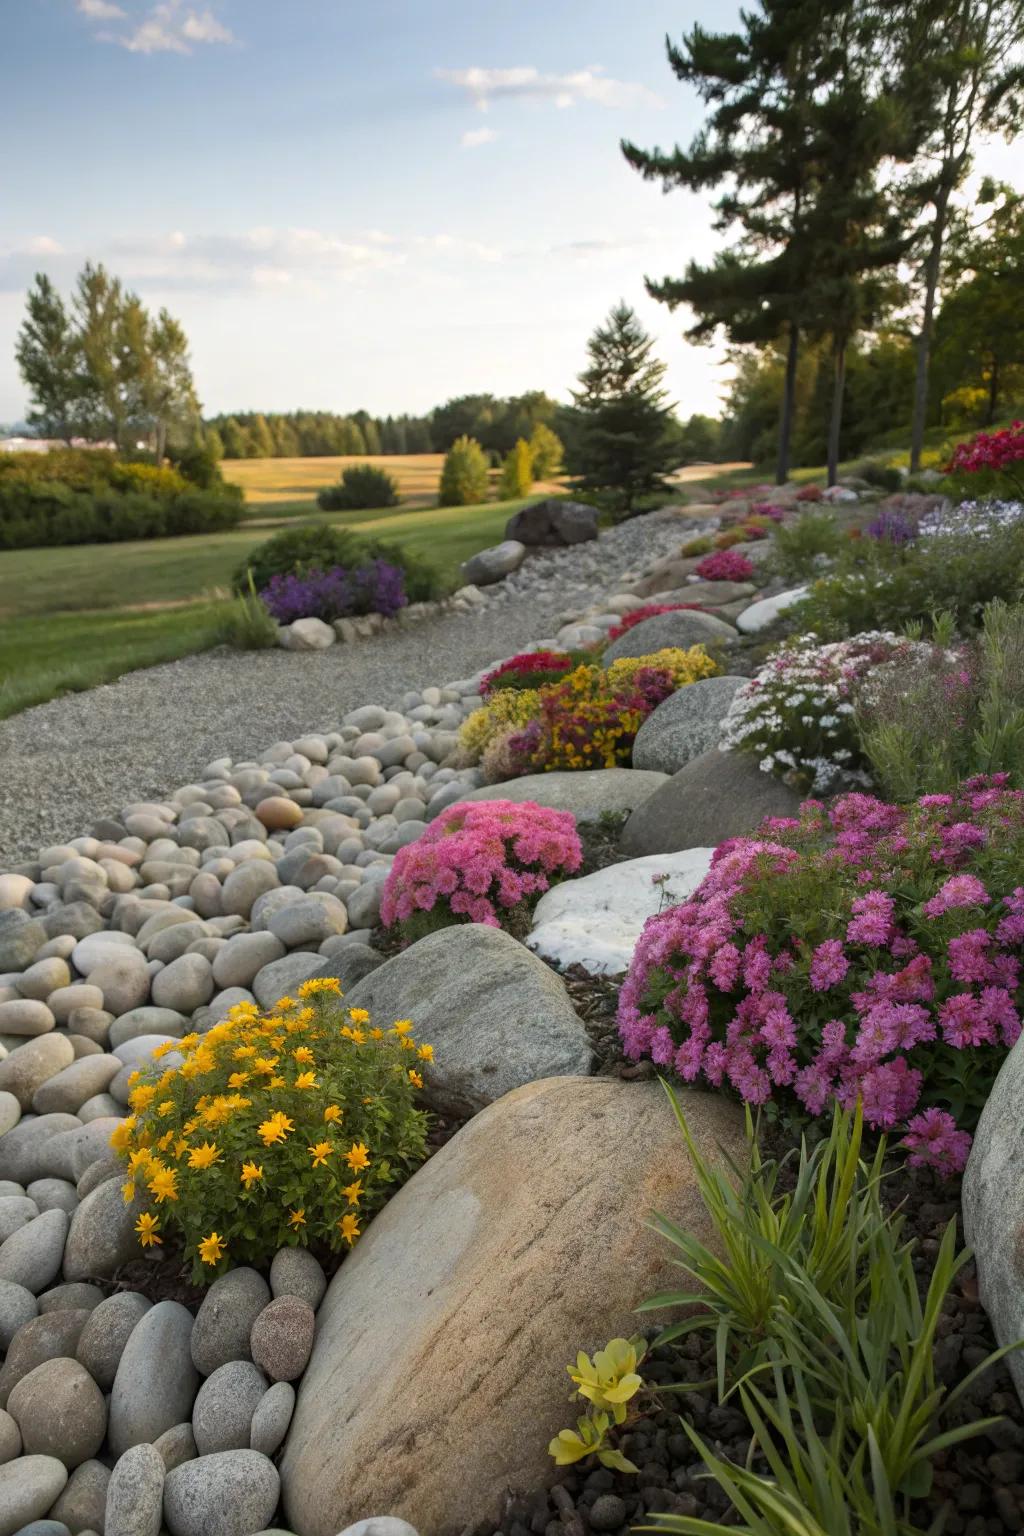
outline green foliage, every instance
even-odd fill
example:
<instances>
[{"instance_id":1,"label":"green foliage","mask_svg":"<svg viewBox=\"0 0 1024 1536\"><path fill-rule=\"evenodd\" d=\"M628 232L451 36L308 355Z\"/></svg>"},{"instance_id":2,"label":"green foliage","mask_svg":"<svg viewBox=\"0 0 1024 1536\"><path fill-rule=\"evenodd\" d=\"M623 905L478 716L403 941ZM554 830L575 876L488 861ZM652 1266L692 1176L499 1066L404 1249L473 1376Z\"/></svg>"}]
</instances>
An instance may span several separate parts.
<instances>
[{"instance_id":1,"label":"green foliage","mask_svg":"<svg viewBox=\"0 0 1024 1536\"><path fill-rule=\"evenodd\" d=\"M506 457L503 464L498 486L498 499L503 501L519 499L529 494L533 483L533 461L530 447L524 439L520 438Z\"/></svg>"},{"instance_id":2,"label":"green foliage","mask_svg":"<svg viewBox=\"0 0 1024 1536\"><path fill-rule=\"evenodd\" d=\"M129 1098L130 1112L110 1142L127 1161L126 1201L139 1195L145 1208L136 1227L144 1246L159 1245L168 1229L180 1231L195 1282L207 1283L234 1263L266 1263L281 1246L311 1246L343 1251L359 1238L362 1222L387 1201L390 1188L423 1160L426 1121L415 1105L415 1092L423 1086L419 1069L433 1054L428 1044L417 1049L409 1021L376 1028L364 1010L345 1010L336 981L318 979L300 986L297 1000L282 997L264 1017L253 1003L236 1006L224 1021L202 1035L193 1033L173 1045L185 1058L179 1067L162 1069L161 1059L171 1047L157 1049L148 1070L134 1075Z\"/></svg>"},{"instance_id":3,"label":"green foliage","mask_svg":"<svg viewBox=\"0 0 1024 1536\"><path fill-rule=\"evenodd\" d=\"M885 1214L879 1199L885 1142L867 1167L860 1161L861 1113L835 1112L830 1136L811 1153L801 1144L794 1190L788 1195L777 1190L778 1165L760 1158L748 1110L748 1162L733 1181L700 1158L676 1099L670 1093L723 1258L661 1217L655 1223L680 1254L679 1264L695 1283L692 1291L651 1300L648 1306L679 1304L703 1308L669 1330L671 1337L706 1327L716 1333L719 1396L736 1391L753 1432L752 1460L742 1469L718 1456L687 1426L688 1436L754 1536L911 1536L911 1503L929 1492L937 1452L988 1429L996 1420L974 1420L937 1433L937 1421L963 1396L979 1373L1009 1351L999 1350L949 1392L937 1379L933 1351L946 1296L968 1253L955 1254L956 1219L946 1228L923 1302L918 1290L916 1242L903 1238L902 1216ZM647 1527L681 1536L708 1536L716 1527L692 1518L663 1515ZM767 1461L770 1478L751 1469L753 1459Z\"/></svg>"},{"instance_id":4,"label":"green foliage","mask_svg":"<svg viewBox=\"0 0 1024 1536\"><path fill-rule=\"evenodd\" d=\"M103 488L75 490L63 482L0 475L0 549L100 543L178 536L235 528L243 513L241 498L219 491L205 491L187 486L182 490L167 486L139 491ZM174 476L174 472L140 466L119 466L120 470L141 472L150 468L154 477Z\"/></svg>"},{"instance_id":5,"label":"green foliage","mask_svg":"<svg viewBox=\"0 0 1024 1536\"><path fill-rule=\"evenodd\" d=\"M849 474L862 479L872 486L893 493L902 489L904 477L897 466L882 463L875 459L866 459L851 466Z\"/></svg>"},{"instance_id":6,"label":"green foliage","mask_svg":"<svg viewBox=\"0 0 1024 1536\"><path fill-rule=\"evenodd\" d=\"M228 614L224 622L224 643L245 650L269 649L277 644L277 625L256 592L251 569L248 573L248 591L238 594L231 602Z\"/></svg>"},{"instance_id":7,"label":"green foliage","mask_svg":"<svg viewBox=\"0 0 1024 1536\"><path fill-rule=\"evenodd\" d=\"M528 391L519 396L499 398L487 393L461 396L450 399L431 413L430 428L435 450L447 452L459 437L468 436L479 442L485 451L502 457L512 449L519 438L530 439L538 423L555 427L559 406L542 391Z\"/></svg>"},{"instance_id":8,"label":"green foliage","mask_svg":"<svg viewBox=\"0 0 1024 1536\"><path fill-rule=\"evenodd\" d=\"M543 421L538 421L530 435L529 446L533 478L537 480L546 480L559 473L562 467L564 452L563 443L553 430Z\"/></svg>"},{"instance_id":9,"label":"green foliage","mask_svg":"<svg viewBox=\"0 0 1024 1536\"><path fill-rule=\"evenodd\" d=\"M822 565L836 557L846 542L838 521L833 513L824 511L806 511L790 524L780 524L775 528L772 556L773 566L787 582L801 582L820 570Z\"/></svg>"},{"instance_id":10,"label":"green foliage","mask_svg":"<svg viewBox=\"0 0 1024 1536\"><path fill-rule=\"evenodd\" d=\"M349 531L323 522L284 528L251 551L236 569L231 583L236 594L244 594L250 589L250 576L257 592L261 592L275 575L302 574L312 569L329 570L337 566L348 568L358 566L379 557L400 568L404 574L404 590L410 602L430 601L442 596L444 584L438 573L428 562L411 550L385 541L360 539Z\"/></svg>"},{"instance_id":11,"label":"green foliage","mask_svg":"<svg viewBox=\"0 0 1024 1536\"><path fill-rule=\"evenodd\" d=\"M486 501L489 487L488 462L480 444L474 439L464 436L456 439L446 456L441 477L439 499L439 506L474 505Z\"/></svg>"},{"instance_id":12,"label":"green foliage","mask_svg":"<svg viewBox=\"0 0 1024 1536\"><path fill-rule=\"evenodd\" d=\"M382 468L368 464L350 466L343 471L339 483L322 489L317 496L317 503L322 510L358 510L397 506L400 501L398 482Z\"/></svg>"},{"instance_id":13,"label":"green foliage","mask_svg":"<svg viewBox=\"0 0 1024 1536\"><path fill-rule=\"evenodd\" d=\"M880 791L890 800L909 802L926 793L949 793L961 781L978 774L1008 773L1012 787L1024 788L1024 606L1010 607L997 599L984 608L981 629L963 651L950 650L953 615L937 616L934 647L923 663L883 668L869 679L866 695L860 702L856 721L862 749Z\"/></svg>"},{"instance_id":14,"label":"green foliage","mask_svg":"<svg viewBox=\"0 0 1024 1536\"><path fill-rule=\"evenodd\" d=\"M680 553L687 558L693 558L710 553L715 546L715 539L710 535L700 535L686 542L682 547Z\"/></svg>"}]
</instances>

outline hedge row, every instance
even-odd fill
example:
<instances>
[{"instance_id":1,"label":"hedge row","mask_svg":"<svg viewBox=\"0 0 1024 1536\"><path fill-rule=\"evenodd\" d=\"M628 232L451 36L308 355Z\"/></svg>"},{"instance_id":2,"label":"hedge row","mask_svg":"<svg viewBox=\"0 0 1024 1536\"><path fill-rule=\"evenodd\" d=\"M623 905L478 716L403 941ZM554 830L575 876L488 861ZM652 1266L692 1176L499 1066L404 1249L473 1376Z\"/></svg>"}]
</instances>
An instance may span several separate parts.
<instances>
[{"instance_id":1,"label":"hedge row","mask_svg":"<svg viewBox=\"0 0 1024 1536\"><path fill-rule=\"evenodd\" d=\"M189 487L169 493L120 492L112 488L77 490L59 481L29 480L0 473L0 549L112 542L210 532L236 527L242 516L243 500L226 489L204 490Z\"/></svg>"}]
</instances>

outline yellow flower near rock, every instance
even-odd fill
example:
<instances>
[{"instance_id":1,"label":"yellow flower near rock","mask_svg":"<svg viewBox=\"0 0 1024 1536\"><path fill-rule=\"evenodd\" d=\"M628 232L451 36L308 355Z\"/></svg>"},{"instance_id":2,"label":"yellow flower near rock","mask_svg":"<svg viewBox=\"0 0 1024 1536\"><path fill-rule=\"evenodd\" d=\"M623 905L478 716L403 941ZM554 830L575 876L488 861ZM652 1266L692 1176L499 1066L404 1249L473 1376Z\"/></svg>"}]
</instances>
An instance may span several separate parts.
<instances>
[{"instance_id":1,"label":"yellow flower near rock","mask_svg":"<svg viewBox=\"0 0 1024 1536\"><path fill-rule=\"evenodd\" d=\"M162 1244L162 1238L158 1235L159 1229L159 1220L149 1212L142 1212L139 1217L134 1229L139 1236L141 1245L145 1247Z\"/></svg>"},{"instance_id":2,"label":"yellow flower near rock","mask_svg":"<svg viewBox=\"0 0 1024 1536\"><path fill-rule=\"evenodd\" d=\"M358 1205L362 1189L362 1181L358 1179L350 1184L342 1188L342 1193L346 1198L349 1204L353 1206Z\"/></svg>"},{"instance_id":3,"label":"yellow flower near rock","mask_svg":"<svg viewBox=\"0 0 1024 1536\"><path fill-rule=\"evenodd\" d=\"M360 1234L358 1218L350 1213L346 1213L338 1224L338 1228L346 1242L351 1246Z\"/></svg>"},{"instance_id":4,"label":"yellow flower near rock","mask_svg":"<svg viewBox=\"0 0 1024 1536\"><path fill-rule=\"evenodd\" d=\"M220 1158L222 1154L215 1143L205 1143L190 1152L188 1159L188 1167L195 1169L205 1169L214 1165Z\"/></svg>"},{"instance_id":5,"label":"yellow flower near rock","mask_svg":"<svg viewBox=\"0 0 1024 1536\"><path fill-rule=\"evenodd\" d=\"M305 1225L305 1218L304 1207L296 1210L292 1210L289 1215L289 1225L296 1229Z\"/></svg>"},{"instance_id":6,"label":"yellow flower near rock","mask_svg":"<svg viewBox=\"0 0 1024 1536\"><path fill-rule=\"evenodd\" d=\"M370 1167L370 1159L368 1148L362 1143L353 1143L349 1150L344 1154L344 1158L353 1172Z\"/></svg>"},{"instance_id":7,"label":"yellow flower near rock","mask_svg":"<svg viewBox=\"0 0 1024 1536\"><path fill-rule=\"evenodd\" d=\"M172 1201L178 1200L178 1193L176 1185L177 1177L177 1172L172 1169L160 1168L153 1174L148 1183L149 1191L157 1202Z\"/></svg>"},{"instance_id":8,"label":"yellow flower near rock","mask_svg":"<svg viewBox=\"0 0 1024 1536\"><path fill-rule=\"evenodd\" d=\"M265 1146L270 1146L284 1141L294 1129L294 1123L279 1110L258 1126L258 1133Z\"/></svg>"},{"instance_id":9,"label":"yellow flower near rock","mask_svg":"<svg viewBox=\"0 0 1024 1536\"><path fill-rule=\"evenodd\" d=\"M198 1251L203 1264L214 1265L218 1264L226 1251L226 1246L223 1240L215 1230L198 1244Z\"/></svg>"},{"instance_id":10,"label":"yellow flower near rock","mask_svg":"<svg viewBox=\"0 0 1024 1536\"><path fill-rule=\"evenodd\" d=\"M413 1069L409 1069L408 1073L408 1077L413 1086L417 1089L422 1089L424 1085L424 1081L420 1073Z\"/></svg>"},{"instance_id":11,"label":"yellow flower near rock","mask_svg":"<svg viewBox=\"0 0 1024 1536\"><path fill-rule=\"evenodd\" d=\"M308 1090L312 1089L316 1086L317 1080L316 1073L312 1071L307 1071L296 1076L294 1083L294 1087L300 1090Z\"/></svg>"}]
</instances>

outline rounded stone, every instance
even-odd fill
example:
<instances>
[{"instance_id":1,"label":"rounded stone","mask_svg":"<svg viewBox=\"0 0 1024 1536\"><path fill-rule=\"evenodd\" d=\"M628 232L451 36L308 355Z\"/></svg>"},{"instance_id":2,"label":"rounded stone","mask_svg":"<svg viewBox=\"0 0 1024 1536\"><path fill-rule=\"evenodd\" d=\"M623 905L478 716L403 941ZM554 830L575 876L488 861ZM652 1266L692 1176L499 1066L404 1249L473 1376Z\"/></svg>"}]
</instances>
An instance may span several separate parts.
<instances>
[{"instance_id":1,"label":"rounded stone","mask_svg":"<svg viewBox=\"0 0 1024 1536\"><path fill-rule=\"evenodd\" d=\"M345 933L348 921L346 907L335 897L325 893L309 894L282 908L271 917L268 924L271 933L288 947L314 943L318 944L332 935Z\"/></svg>"},{"instance_id":2,"label":"rounded stone","mask_svg":"<svg viewBox=\"0 0 1024 1536\"><path fill-rule=\"evenodd\" d=\"M255 858L238 865L225 880L221 892L221 907L224 914L234 914L248 919L256 899L280 884L275 865L267 858Z\"/></svg>"},{"instance_id":3,"label":"rounded stone","mask_svg":"<svg viewBox=\"0 0 1024 1536\"><path fill-rule=\"evenodd\" d=\"M274 1300L263 1310L253 1325L250 1340L253 1360L272 1381L292 1381L301 1376L309 1359L315 1331L315 1313L309 1303L296 1296L285 1295Z\"/></svg>"},{"instance_id":4,"label":"rounded stone","mask_svg":"<svg viewBox=\"0 0 1024 1536\"><path fill-rule=\"evenodd\" d=\"M97 1285L81 1282L61 1284L42 1294L38 1299L40 1314L63 1310L94 1311L104 1300L104 1293Z\"/></svg>"},{"instance_id":5,"label":"rounded stone","mask_svg":"<svg viewBox=\"0 0 1024 1536\"><path fill-rule=\"evenodd\" d=\"M40 1315L25 1323L12 1342L0 1374L0 1406L6 1406L9 1395L20 1381L44 1362L60 1359L73 1359L80 1335L89 1314L83 1310L70 1309Z\"/></svg>"},{"instance_id":6,"label":"rounded stone","mask_svg":"<svg viewBox=\"0 0 1024 1536\"><path fill-rule=\"evenodd\" d=\"M26 1190L26 1195L14 1196L7 1196L0 1198L0 1245L41 1213L34 1199L28 1195Z\"/></svg>"},{"instance_id":7,"label":"rounded stone","mask_svg":"<svg viewBox=\"0 0 1024 1536\"><path fill-rule=\"evenodd\" d=\"M327 1284L323 1269L313 1254L306 1249L289 1247L278 1250L272 1261L270 1271L270 1288L275 1298L289 1296L301 1298L315 1311L323 1297Z\"/></svg>"},{"instance_id":8,"label":"rounded stone","mask_svg":"<svg viewBox=\"0 0 1024 1536\"><path fill-rule=\"evenodd\" d=\"M12 1281L0 1281L0 1347L6 1352L10 1347L12 1340L24 1324L32 1320L38 1313L38 1303L33 1293L23 1286Z\"/></svg>"},{"instance_id":9,"label":"rounded stone","mask_svg":"<svg viewBox=\"0 0 1024 1536\"><path fill-rule=\"evenodd\" d=\"M166 1473L187 1461L195 1459L198 1453L191 1423L181 1423L164 1432L154 1444L163 1461Z\"/></svg>"},{"instance_id":10,"label":"rounded stone","mask_svg":"<svg viewBox=\"0 0 1024 1536\"><path fill-rule=\"evenodd\" d=\"M0 1091L0 1136L4 1135L18 1124L22 1112L20 1103L14 1094L6 1091Z\"/></svg>"},{"instance_id":11,"label":"rounded stone","mask_svg":"<svg viewBox=\"0 0 1024 1536\"><path fill-rule=\"evenodd\" d=\"M50 1511L50 1518L63 1522L72 1533L80 1533L87 1530L104 1531L107 1494L111 1475L110 1470L99 1460L91 1459L83 1462L71 1472L67 1485Z\"/></svg>"},{"instance_id":12,"label":"rounded stone","mask_svg":"<svg viewBox=\"0 0 1024 1536\"><path fill-rule=\"evenodd\" d=\"M218 954L213 963L213 979L219 988L240 987L248 988L260 969L285 955L285 944L270 931L239 934L229 939L227 944Z\"/></svg>"},{"instance_id":13,"label":"rounded stone","mask_svg":"<svg viewBox=\"0 0 1024 1536\"><path fill-rule=\"evenodd\" d=\"M159 1452L151 1443L141 1443L126 1450L115 1463L107 1488L103 1530L106 1536L160 1536L162 1524L165 1468Z\"/></svg>"},{"instance_id":14,"label":"rounded stone","mask_svg":"<svg viewBox=\"0 0 1024 1536\"><path fill-rule=\"evenodd\" d=\"M68 1023L72 1013L79 1008L103 1010L103 995L100 989L88 983L78 982L51 992L47 1000L47 1006L51 1009L58 1024Z\"/></svg>"},{"instance_id":15,"label":"rounded stone","mask_svg":"<svg viewBox=\"0 0 1024 1536\"><path fill-rule=\"evenodd\" d=\"M18 988L24 998L46 1001L50 994L59 989L69 986L71 982L71 972L66 960L56 956L52 956L37 960L19 977Z\"/></svg>"},{"instance_id":16,"label":"rounded stone","mask_svg":"<svg viewBox=\"0 0 1024 1536\"><path fill-rule=\"evenodd\" d=\"M151 1309L152 1303L138 1292L123 1291L106 1298L92 1311L82 1330L75 1355L103 1391L112 1389L123 1352L135 1327Z\"/></svg>"},{"instance_id":17,"label":"rounded stone","mask_svg":"<svg viewBox=\"0 0 1024 1536\"><path fill-rule=\"evenodd\" d=\"M103 993L103 1008L118 1016L147 1002L150 988L150 977L144 958L139 951L124 946L115 954L111 953L101 960L89 973L89 982Z\"/></svg>"},{"instance_id":18,"label":"rounded stone","mask_svg":"<svg viewBox=\"0 0 1024 1536\"><path fill-rule=\"evenodd\" d=\"M404 1520L393 1516L374 1516L359 1521L347 1526L340 1536L418 1536L417 1529Z\"/></svg>"},{"instance_id":19,"label":"rounded stone","mask_svg":"<svg viewBox=\"0 0 1024 1536\"><path fill-rule=\"evenodd\" d=\"M40 1212L56 1209L60 1209L70 1216L77 1207L79 1202L75 1187L70 1181L56 1177L44 1177L33 1181L27 1187L26 1194L37 1206Z\"/></svg>"},{"instance_id":20,"label":"rounded stone","mask_svg":"<svg viewBox=\"0 0 1024 1536\"><path fill-rule=\"evenodd\" d=\"M302 824L303 816L302 807L288 797L272 796L261 801L256 808L256 816L268 830L289 830Z\"/></svg>"},{"instance_id":21,"label":"rounded stone","mask_svg":"<svg viewBox=\"0 0 1024 1536\"><path fill-rule=\"evenodd\" d=\"M282 1381L276 1383L267 1390L257 1406L252 1418L249 1444L251 1449L269 1457L273 1456L285 1439L294 1410L296 1394L290 1383Z\"/></svg>"},{"instance_id":22,"label":"rounded stone","mask_svg":"<svg viewBox=\"0 0 1024 1536\"><path fill-rule=\"evenodd\" d=\"M81 1056L41 1085L33 1095L32 1106L37 1113L75 1113L89 1099L105 1091L120 1069L122 1064L115 1056L100 1053Z\"/></svg>"},{"instance_id":23,"label":"rounded stone","mask_svg":"<svg viewBox=\"0 0 1024 1536\"><path fill-rule=\"evenodd\" d=\"M211 964L202 954L186 953L173 961L157 974L153 980L152 993L155 1004L189 1014L209 1001L215 990Z\"/></svg>"},{"instance_id":24,"label":"rounded stone","mask_svg":"<svg viewBox=\"0 0 1024 1536\"><path fill-rule=\"evenodd\" d=\"M233 1450L188 1462L167 1474L164 1487L164 1514L172 1536L246 1536L267 1526L278 1506L280 1482L277 1470L267 1458L251 1450Z\"/></svg>"},{"instance_id":25,"label":"rounded stone","mask_svg":"<svg viewBox=\"0 0 1024 1536\"><path fill-rule=\"evenodd\" d=\"M6 1409L18 1424L26 1453L54 1456L70 1469L95 1456L102 1445L106 1430L107 1410L103 1395L87 1371L74 1359L58 1358L40 1364L20 1380L10 1392Z\"/></svg>"},{"instance_id":26,"label":"rounded stone","mask_svg":"<svg viewBox=\"0 0 1024 1536\"><path fill-rule=\"evenodd\" d=\"M30 1522L45 1517L68 1481L68 1473L63 1463L51 1456L34 1454L20 1457L0 1467L0 1531L10 1536Z\"/></svg>"},{"instance_id":27,"label":"rounded stone","mask_svg":"<svg viewBox=\"0 0 1024 1536\"><path fill-rule=\"evenodd\" d=\"M0 1409L0 1464L5 1464L20 1455L22 1446L20 1431L16 1422L6 1410Z\"/></svg>"},{"instance_id":28,"label":"rounded stone","mask_svg":"<svg viewBox=\"0 0 1024 1536\"><path fill-rule=\"evenodd\" d=\"M0 1278L23 1286L36 1296L48 1287L60 1271L68 1229L68 1216L60 1209L45 1212L18 1230L0 1246Z\"/></svg>"},{"instance_id":29,"label":"rounded stone","mask_svg":"<svg viewBox=\"0 0 1024 1536\"><path fill-rule=\"evenodd\" d=\"M262 1372L251 1361L235 1360L222 1365L209 1376L199 1389L192 1414L192 1427L199 1456L204 1456L226 1451L249 1448L252 1420L257 1407L269 1386Z\"/></svg>"},{"instance_id":30,"label":"rounded stone","mask_svg":"<svg viewBox=\"0 0 1024 1536\"><path fill-rule=\"evenodd\" d=\"M122 1177L107 1179L84 1198L72 1217L63 1260L64 1276L68 1281L110 1277L127 1262L140 1256L141 1250L135 1228L142 1206L139 1196L126 1205L122 1193Z\"/></svg>"},{"instance_id":31,"label":"rounded stone","mask_svg":"<svg viewBox=\"0 0 1024 1536\"><path fill-rule=\"evenodd\" d=\"M204 1298L196 1317L191 1339L191 1357L197 1370L207 1377L231 1361L251 1361L250 1335L256 1320L269 1304L271 1296L266 1282L258 1272L248 1266L231 1270L215 1280Z\"/></svg>"},{"instance_id":32,"label":"rounded stone","mask_svg":"<svg viewBox=\"0 0 1024 1536\"><path fill-rule=\"evenodd\" d=\"M54 1028L55 1020L53 1013L44 1002L27 998L22 998L0 1003L0 1034L36 1037L47 1033Z\"/></svg>"},{"instance_id":33,"label":"rounded stone","mask_svg":"<svg viewBox=\"0 0 1024 1536\"><path fill-rule=\"evenodd\" d=\"M166 1430L190 1417L199 1379L191 1360L190 1343L193 1321L190 1313L178 1302L167 1300L157 1303L136 1325L122 1354L113 1385L110 1407L110 1445L114 1455L120 1455L132 1445L155 1440Z\"/></svg>"}]
</instances>

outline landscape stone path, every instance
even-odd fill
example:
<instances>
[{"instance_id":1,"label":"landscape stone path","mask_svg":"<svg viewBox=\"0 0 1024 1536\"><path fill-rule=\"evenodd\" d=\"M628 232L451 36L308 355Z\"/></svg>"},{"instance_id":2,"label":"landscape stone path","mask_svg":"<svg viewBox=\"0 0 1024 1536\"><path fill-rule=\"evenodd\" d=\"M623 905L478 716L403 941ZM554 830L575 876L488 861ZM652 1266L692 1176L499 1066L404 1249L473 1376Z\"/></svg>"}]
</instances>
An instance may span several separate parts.
<instances>
[{"instance_id":1,"label":"landscape stone path","mask_svg":"<svg viewBox=\"0 0 1024 1536\"><path fill-rule=\"evenodd\" d=\"M443 615L318 653L240 652L223 647L162 666L129 673L113 684L62 697L0 722L0 870L35 856L38 848L83 834L97 819L134 800L165 797L169 787L193 779L209 761L225 755L243 760L280 739L292 740L309 730L330 730L346 712L369 702L393 706L409 691L465 677L543 636L561 606L555 598L550 604L535 600L489 606L480 613Z\"/></svg>"}]
</instances>

